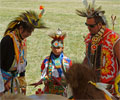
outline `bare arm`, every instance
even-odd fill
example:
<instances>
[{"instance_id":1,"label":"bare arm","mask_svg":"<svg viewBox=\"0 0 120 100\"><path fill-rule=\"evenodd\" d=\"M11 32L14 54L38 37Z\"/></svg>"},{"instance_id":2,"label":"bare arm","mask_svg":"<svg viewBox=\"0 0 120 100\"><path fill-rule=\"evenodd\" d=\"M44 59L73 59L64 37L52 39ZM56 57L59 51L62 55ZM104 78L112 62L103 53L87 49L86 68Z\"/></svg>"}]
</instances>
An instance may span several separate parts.
<instances>
[{"instance_id":1,"label":"bare arm","mask_svg":"<svg viewBox=\"0 0 120 100\"><path fill-rule=\"evenodd\" d=\"M82 63L84 64L88 64L88 60L86 55Z\"/></svg>"},{"instance_id":2,"label":"bare arm","mask_svg":"<svg viewBox=\"0 0 120 100\"><path fill-rule=\"evenodd\" d=\"M115 44L114 49L115 57L116 55L119 65L120 63L120 40L117 40L119 41Z\"/></svg>"}]
</instances>

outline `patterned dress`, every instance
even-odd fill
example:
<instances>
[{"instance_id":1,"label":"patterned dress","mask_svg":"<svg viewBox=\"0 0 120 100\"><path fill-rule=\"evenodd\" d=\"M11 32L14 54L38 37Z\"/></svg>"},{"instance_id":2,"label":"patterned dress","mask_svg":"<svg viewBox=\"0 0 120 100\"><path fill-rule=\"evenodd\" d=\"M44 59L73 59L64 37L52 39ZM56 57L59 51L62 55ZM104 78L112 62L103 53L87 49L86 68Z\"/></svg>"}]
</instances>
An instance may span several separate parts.
<instances>
[{"instance_id":1,"label":"patterned dress","mask_svg":"<svg viewBox=\"0 0 120 100\"><path fill-rule=\"evenodd\" d=\"M41 66L41 79L45 80L44 81L48 80L49 81L45 84L44 93L53 94L63 95L64 91L64 88L62 87L66 87L65 78L62 67L63 64L64 71L68 70L71 65L72 65L72 61L62 53L61 53L59 57L56 57L52 52L50 57L46 57L43 62ZM64 86L62 86L56 82L53 78L54 77Z\"/></svg>"}]
</instances>

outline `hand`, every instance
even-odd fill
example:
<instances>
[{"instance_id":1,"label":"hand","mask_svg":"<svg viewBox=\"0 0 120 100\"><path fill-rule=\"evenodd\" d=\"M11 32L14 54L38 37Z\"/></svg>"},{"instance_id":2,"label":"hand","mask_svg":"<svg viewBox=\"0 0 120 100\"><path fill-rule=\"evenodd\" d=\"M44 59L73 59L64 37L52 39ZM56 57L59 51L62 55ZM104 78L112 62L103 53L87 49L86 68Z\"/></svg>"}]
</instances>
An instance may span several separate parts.
<instances>
[{"instance_id":1,"label":"hand","mask_svg":"<svg viewBox=\"0 0 120 100\"><path fill-rule=\"evenodd\" d=\"M45 86L49 86L48 85L50 81L51 80L45 80L44 83Z\"/></svg>"},{"instance_id":2,"label":"hand","mask_svg":"<svg viewBox=\"0 0 120 100\"><path fill-rule=\"evenodd\" d=\"M3 94L3 92L0 92L0 98Z\"/></svg>"},{"instance_id":3,"label":"hand","mask_svg":"<svg viewBox=\"0 0 120 100\"><path fill-rule=\"evenodd\" d=\"M22 87L21 90L24 95L26 95L26 87Z\"/></svg>"},{"instance_id":4,"label":"hand","mask_svg":"<svg viewBox=\"0 0 120 100\"><path fill-rule=\"evenodd\" d=\"M7 91L11 88L10 83L11 82L9 82L5 84L5 91Z\"/></svg>"},{"instance_id":5,"label":"hand","mask_svg":"<svg viewBox=\"0 0 120 100\"><path fill-rule=\"evenodd\" d=\"M20 73L26 70L25 69L25 68L27 64L27 61L24 61L24 63L19 63L17 69L18 73Z\"/></svg>"}]
</instances>

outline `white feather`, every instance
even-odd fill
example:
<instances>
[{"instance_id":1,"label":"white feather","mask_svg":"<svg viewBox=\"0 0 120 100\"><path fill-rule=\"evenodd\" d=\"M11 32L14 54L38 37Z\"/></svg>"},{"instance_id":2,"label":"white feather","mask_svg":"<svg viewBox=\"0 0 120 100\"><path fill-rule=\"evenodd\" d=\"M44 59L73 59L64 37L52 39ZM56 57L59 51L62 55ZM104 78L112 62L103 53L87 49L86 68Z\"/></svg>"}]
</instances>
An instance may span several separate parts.
<instances>
[{"instance_id":1,"label":"white feather","mask_svg":"<svg viewBox=\"0 0 120 100\"><path fill-rule=\"evenodd\" d=\"M88 3L87 0L82 0L82 1L86 8L88 7Z\"/></svg>"},{"instance_id":2,"label":"white feather","mask_svg":"<svg viewBox=\"0 0 120 100\"><path fill-rule=\"evenodd\" d=\"M95 0L92 0L92 6L93 8L95 4Z\"/></svg>"},{"instance_id":3,"label":"white feather","mask_svg":"<svg viewBox=\"0 0 120 100\"><path fill-rule=\"evenodd\" d=\"M114 100L116 100L114 96L105 88L107 88L109 84L103 83L97 82L99 83L95 83L91 81L87 82L90 83L100 90L107 94L109 97L114 98Z\"/></svg>"},{"instance_id":4,"label":"white feather","mask_svg":"<svg viewBox=\"0 0 120 100\"><path fill-rule=\"evenodd\" d=\"M58 28L56 35L57 33L57 35L61 35L62 33L62 31Z\"/></svg>"},{"instance_id":5,"label":"white feather","mask_svg":"<svg viewBox=\"0 0 120 100\"><path fill-rule=\"evenodd\" d=\"M96 83L96 87L101 90L105 92L108 96L113 97L113 95L106 90L106 89L108 85L109 84L101 83Z\"/></svg>"},{"instance_id":6,"label":"white feather","mask_svg":"<svg viewBox=\"0 0 120 100\"><path fill-rule=\"evenodd\" d=\"M103 89L102 89L109 97L114 98L112 94L109 92L107 91L109 90Z\"/></svg>"}]
</instances>

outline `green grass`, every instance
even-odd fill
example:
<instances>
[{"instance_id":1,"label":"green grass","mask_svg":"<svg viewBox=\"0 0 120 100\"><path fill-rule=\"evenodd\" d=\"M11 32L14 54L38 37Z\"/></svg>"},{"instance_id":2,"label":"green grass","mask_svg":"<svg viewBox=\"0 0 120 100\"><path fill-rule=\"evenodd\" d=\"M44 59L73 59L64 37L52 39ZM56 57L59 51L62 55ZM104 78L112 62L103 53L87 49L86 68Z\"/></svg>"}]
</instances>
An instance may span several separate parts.
<instances>
[{"instance_id":1,"label":"green grass","mask_svg":"<svg viewBox=\"0 0 120 100\"><path fill-rule=\"evenodd\" d=\"M83 36L87 34L88 32L87 28L84 24L86 20L85 18L80 17L76 15L75 10L78 9L84 9L84 7L81 2L81 0L0 0L0 39L1 39L6 28L8 23L13 20L13 18L17 16L22 12L26 10L34 10L39 13L40 13L39 6L42 5L45 7L44 21L49 28L50 29L45 30L41 30L37 29L33 32L32 36L27 39L28 41L27 57L28 63L26 71L26 75L27 83L31 83L36 82L40 79L40 68L41 64L45 57L49 55L51 50L50 45L51 38L47 35L48 33L53 32L57 30L57 28L61 28L63 31L67 33L67 37L64 42L65 44L64 52L68 57L72 59L73 62L82 62L83 58L84 58L85 46ZM109 28L113 29L112 28L111 21L110 17L112 14L117 16L116 24L115 27L115 31L119 33L120 29L120 0L96 0L96 5L101 5L104 10L105 8L106 12L106 16L108 20ZM37 87L35 90L34 88L32 92L29 91L33 88L28 86L27 91L27 95L35 94L34 93L36 89L37 91ZM44 87L42 86L44 85L40 86L38 87ZM91 2L91 0L87 1Z\"/></svg>"}]
</instances>

